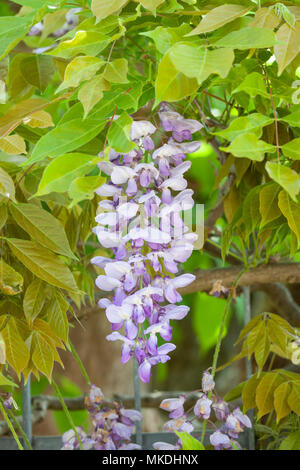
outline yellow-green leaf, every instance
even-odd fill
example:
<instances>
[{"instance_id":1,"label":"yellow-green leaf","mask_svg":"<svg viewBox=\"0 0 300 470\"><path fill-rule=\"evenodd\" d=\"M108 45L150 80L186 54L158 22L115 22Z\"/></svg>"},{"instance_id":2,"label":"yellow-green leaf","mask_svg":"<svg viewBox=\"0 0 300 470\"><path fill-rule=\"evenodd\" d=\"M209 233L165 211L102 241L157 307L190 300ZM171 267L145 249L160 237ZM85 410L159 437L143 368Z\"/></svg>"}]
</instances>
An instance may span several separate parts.
<instances>
[{"instance_id":1,"label":"yellow-green leaf","mask_svg":"<svg viewBox=\"0 0 300 470\"><path fill-rule=\"evenodd\" d=\"M288 398L288 405L290 406L291 410L295 412L298 415L300 415L300 381L294 381L292 385L292 390Z\"/></svg>"},{"instance_id":2,"label":"yellow-green leaf","mask_svg":"<svg viewBox=\"0 0 300 470\"><path fill-rule=\"evenodd\" d=\"M274 392L277 388L285 380L276 373L267 373L262 379L258 385L256 391L256 404L258 408L258 418L260 418L271 411L274 407Z\"/></svg>"},{"instance_id":3,"label":"yellow-green leaf","mask_svg":"<svg viewBox=\"0 0 300 470\"><path fill-rule=\"evenodd\" d=\"M290 168L285 166L278 163L268 161L266 164L266 169L271 179L272 179L284 188L288 192L292 199L296 202L296 197L300 190L300 178L297 172Z\"/></svg>"},{"instance_id":4,"label":"yellow-green leaf","mask_svg":"<svg viewBox=\"0 0 300 470\"><path fill-rule=\"evenodd\" d=\"M199 84L206 80L211 74L217 74L224 78L226 77L230 69L231 69L234 58L233 49L225 48L210 50L206 47L200 47L182 43L178 43L171 47L168 52L168 55L176 69L187 77L190 78L196 78Z\"/></svg>"},{"instance_id":5,"label":"yellow-green leaf","mask_svg":"<svg viewBox=\"0 0 300 470\"><path fill-rule=\"evenodd\" d=\"M80 56L75 58L70 62L66 68L64 76L64 80L62 84L58 87L57 92L58 92L70 87L76 87L83 81L91 79L100 68L104 65L104 61L99 58L91 56Z\"/></svg>"},{"instance_id":6,"label":"yellow-green leaf","mask_svg":"<svg viewBox=\"0 0 300 470\"><path fill-rule=\"evenodd\" d=\"M32 360L37 369L45 375L51 383L51 377L53 368L54 360L54 356L53 351L51 347L47 341L37 332L35 332L32 339Z\"/></svg>"},{"instance_id":7,"label":"yellow-green leaf","mask_svg":"<svg viewBox=\"0 0 300 470\"><path fill-rule=\"evenodd\" d=\"M274 392L274 407L276 412L277 418L277 423L291 411L291 409L288 403L288 398L291 391L290 383L286 382L279 385Z\"/></svg>"},{"instance_id":8,"label":"yellow-green leaf","mask_svg":"<svg viewBox=\"0 0 300 470\"><path fill-rule=\"evenodd\" d=\"M6 153L11 155L22 154L26 154L26 146L25 142L23 138L17 134L12 134L14 135L11 135L0 138L0 149Z\"/></svg>"},{"instance_id":9,"label":"yellow-green leaf","mask_svg":"<svg viewBox=\"0 0 300 470\"><path fill-rule=\"evenodd\" d=\"M228 147L220 147L220 149L232 154L237 157L248 158L255 161L263 161L266 152L273 153L276 149L276 147L266 142L259 139L256 134L250 133L244 133L234 139Z\"/></svg>"},{"instance_id":10,"label":"yellow-green leaf","mask_svg":"<svg viewBox=\"0 0 300 470\"><path fill-rule=\"evenodd\" d=\"M30 356L28 348L20 333L16 323L17 321L15 318L11 317L8 322L6 326L2 331L2 335L5 342L6 350L6 356L9 363L14 369L19 377L22 370L27 366Z\"/></svg>"},{"instance_id":11,"label":"yellow-green leaf","mask_svg":"<svg viewBox=\"0 0 300 470\"><path fill-rule=\"evenodd\" d=\"M92 0L91 7L92 12L96 16L97 20L98 21L99 21L118 11L120 9L129 1L127 0L109 0L111 1L103 0Z\"/></svg>"},{"instance_id":12,"label":"yellow-green leaf","mask_svg":"<svg viewBox=\"0 0 300 470\"><path fill-rule=\"evenodd\" d=\"M298 202L296 203L290 198L286 191L281 191L279 195L279 200L278 204L281 211L286 218L288 222L290 229L294 232L296 236L298 241L300 240L300 206Z\"/></svg>"},{"instance_id":13,"label":"yellow-green leaf","mask_svg":"<svg viewBox=\"0 0 300 470\"><path fill-rule=\"evenodd\" d=\"M260 8L256 11L254 19L249 23L249 27L260 28L270 29L272 30L276 28L279 24L280 22L280 18L279 16L275 14L274 10L271 9L266 7L262 7L264 8Z\"/></svg>"},{"instance_id":14,"label":"yellow-green leaf","mask_svg":"<svg viewBox=\"0 0 300 470\"><path fill-rule=\"evenodd\" d=\"M255 398L256 394L256 390L258 386L264 375L264 373L260 373L262 374L255 374L248 380L243 388L242 395L243 408L243 412L245 413L250 409L254 408L256 405L256 400Z\"/></svg>"},{"instance_id":15,"label":"yellow-green leaf","mask_svg":"<svg viewBox=\"0 0 300 470\"><path fill-rule=\"evenodd\" d=\"M56 335L60 338L66 343L68 343L68 339L69 329L68 319L66 313L69 307L69 303L65 299L59 291L55 291L49 307L47 311L48 313L48 320L49 324Z\"/></svg>"},{"instance_id":16,"label":"yellow-green leaf","mask_svg":"<svg viewBox=\"0 0 300 470\"><path fill-rule=\"evenodd\" d=\"M21 274L16 271L10 266L2 259L0 259L0 291L7 295L15 295L19 294L22 290L23 286L23 278Z\"/></svg>"},{"instance_id":17,"label":"yellow-green leaf","mask_svg":"<svg viewBox=\"0 0 300 470\"><path fill-rule=\"evenodd\" d=\"M190 36L210 32L215 30L226 24L243 15L249 11L249 7L245 8L245 5L231 4L224 4L209 11L205 16L197 27L190 33L186 36Z\"/></svg>"},{"instance_id":18,"label":"yellow-green leaf","mask_svg":"<svg viewBox=\"0 0 300 470\"><path fill-rule=\"evenodd\" d=\"M32 114L23 120L23 123L33 128L46 128L54 126L51 115L47 112L43 110L41 110Z\"/></svg>"},{"instance_id":19,"label":"yellow-green leaf","mask_svg":"<svg viewBox=\"0 0 300 470\"><path fill-rule=\"evenodd\" d=\"M44 304L45 298L45 286L43 282L39 279L35 279L27 288L25 294L23 302L23 307L26 319L30 325L40 313Z\"/></svg>"},{"instance_id":20,"label":"yellow-green leaf","mask_svg":"<svg viewBox=\"0 0 300 470\"><path fill-rule=\"evenodd\" d=\"M300 138L296 138L283 145L282 146L281 148L282 152L285 156L294 160L300 160Z\"/></svg>"},{"instance_id":21,"label":"yellow-green leaf","mask_svg":"<svg viewBox=\"0 0 300 470\"><path fill-rule=\"evenodd\" d=\"M278 75L280 75L283 71L292 61L299 54L300 50L300 23L297 21L293 27L290 26L286 23L282 25L279 29L276 34L276 38L280 44L276 44L274 48L274 54L276 58L278 65Z\"/></svg>"},{"instance_id":22,"label":"yellow-green leaf","mask_svg":"<svg viewBox=\"0 0 300 470\"><path fill-rule=\"evenodd\" d=\"M76 257L72 252L64 229L62 225L52 214L36 205L27 203L21 203L17 204L10 205L10 211L17 224L23 228L34 240L55 253L76 259Z\"/></svg>"},{"instance_id":23,"label":"yellow-green leaf","mask_svg":"<svg viewBox=\"0 0 300 470\"><path fill-rule=\"evenodd\" d=\"M90 80L85 83L80 89L78 93L78 98L82 104L84 109L84 117L86 117L89 112L94 106L97 102L101 100L103 96L103 78L100 76L96 76Z\"/></svg>"},{"instance_id":24,"label":"yellow-green leaf","mask_svg":"<svg viewBox=\"0 0 300 470\"><path fill-rule=\"evenodd\" d=\"M25 265L25 267L38 277L50 284L60 288L72 291L77 291L77 285L71 272L61 259L42 246L37 243L32 241L10 238L6 239L6 240L15 256Z\"/></svg>"},{"instance_id":25,"label":"yellow-green leaf","mask_svg":"<svg viewBox=\"0 0 300 470\"><path fill-rule=\"evenodd\" d=\"M278 194L280 190L280 186L275 183L270 183L265 185L264 185L260 192L259 196L260 200L260 211L262 218L260 226L261 227L265 226L268 223L278 218L281 214L280 210L278 206Z\"/></svg>"},{"instance_id":26,"label":"yellow-green leaf","mask_svg":"<svg viewBox=\"0 0 300 470\"><path fill-rule=\"evenodd\" d=\"M168 53L162 58L162 59L159 65L158 70L155 86L156 98L156 103L159 103L161 101L178 101L186 97L191 95L197 91L198 87L198 83L196 79L187 77L176 69L171 60Z\"/></svg>"},{"instance_id":27,"label":"yellow-green leaf","mask_svg":"<svg viewBox=\"0 0 300 470\"><path fill-rule=\"evenodd\" d=\"M103 76L107 81L114 83L128 83L127 75L128 71L128 64L127 59L123 58L119 58L107 64L104 71Z\"/></svg>"},{"instance_id":28,"label":"yellow-green leaf","mask_svg":"<svg viewBox=\"0 0 300 470\"><path fill-rule=\"evenodd\" d=\"M0 196L4 196L4 197L12 200L15 201L15 188L14 183L12 179L8 173L3 169L2 169L0 165Z\"/></svg>"}]
</instances>

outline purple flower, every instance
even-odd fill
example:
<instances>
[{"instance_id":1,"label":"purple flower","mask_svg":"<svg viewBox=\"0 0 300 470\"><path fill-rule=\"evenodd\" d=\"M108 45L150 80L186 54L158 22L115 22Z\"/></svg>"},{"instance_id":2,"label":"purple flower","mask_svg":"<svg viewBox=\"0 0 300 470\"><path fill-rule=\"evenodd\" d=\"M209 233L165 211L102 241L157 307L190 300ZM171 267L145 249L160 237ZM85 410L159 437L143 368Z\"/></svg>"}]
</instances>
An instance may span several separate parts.
<instances>
[{"instance_id":1,"label":"purple flower","mask_svg":"<svg viewBox=\"0 0 300 470\"><path fill-rule=\"evenodd\" d=\"M177 289L184 287L194 280L194 276L190 274L177 275L180 263L185 262L192 253L194 241L197 237L189 232L182 218L182 211L193 208L192 190L186 188L188 184L183 174L190 169L191 162L185 160L186 153L195 151L200 146L199 142L182 142L191 139L193 133L201 128L201 124L182 116L163 103L160 110L162 127L173 134L165 144L156 149L152 137L157 128L149 121L132 122L130 136L136 147L129 153L121 154L111 148L109 154L109 161L102 161L98 167L109 177L109 181L96 190L97 195L108 199L100 200L99 211L95 219L98 224L93 230L103 248L110 250L114 258L99 256L93 258L92 263L104 270L97 277L96 284L99 289L113 293L112 301L102 298L98 305L106 310L106 316L112 327L113 332L106 338L111 341L119 340L123 343L121 361L126 362L135 354L139 365L139 376L143 382L149 381L152 367L159 363L164 363L170 359L169 353L176 348L170 341L172 337L171 321L182 319L188 312L188 307L175 305L183 299ZM173 417L178 417L182 412L182 408L171 411ZM168 343L158 347L158 335Z\"/></svg>"},{"instance_id":2,"label":"purple flower","mask_svg":"<svg viewBox=\"0 0 300 470\"><path fill-rule=\"evenodd\" d=\"M215 386L215 383L211 374L207 371L206 370L203 374L202 381L202 388L203 392L207 393L213 390Z\"/></svg>"},{"instance_id":3,"label":"purple flower","mask_svg":"<svg viewBox=\"0 0 300 470\"><path fill-rule=\"evenodd\" d=\"M172 418L179 418L183 416L184 414L184 409L183 405L185 401L185 397L183 396L178 397L180 398L170 399L166 399L161 402L160 407L161 408L169 412L169 417Z\"/></svg>"},{"instance_id":4,"label":"purple flower","mask_svg":"<svg viewBox=\"0 0 300 470\"><path fill-rule=\"evenodd\" d=\"M210 443L214 446L215 450L220 450L233 448L232 447L231 441L228 436L220 431L215 431L210 437Z\"/></svg>"},{"instance_id":5,"label":"purple flower","mask_svg":"<svg viewBox=\"0 0 300 470\"><path fill-rule=\"evenodd\" d=\"M212 406L214 410L216 417L219 421L225 421L227 417L229 414L229 408L226 402L220 399L218 399Z\"/></svg>"},{"instance_id":6,"label":"purple flower","mask_svg":"<svg viewBox=\"0 0 300 470\"><path fill-rule=\"evenodd\" d=\"M194 414L199 418L203 419L207 419L210 417L212 401L205 395L204 395L199 399L198 399L194 407Z\"/></svg>"}]
</instances>

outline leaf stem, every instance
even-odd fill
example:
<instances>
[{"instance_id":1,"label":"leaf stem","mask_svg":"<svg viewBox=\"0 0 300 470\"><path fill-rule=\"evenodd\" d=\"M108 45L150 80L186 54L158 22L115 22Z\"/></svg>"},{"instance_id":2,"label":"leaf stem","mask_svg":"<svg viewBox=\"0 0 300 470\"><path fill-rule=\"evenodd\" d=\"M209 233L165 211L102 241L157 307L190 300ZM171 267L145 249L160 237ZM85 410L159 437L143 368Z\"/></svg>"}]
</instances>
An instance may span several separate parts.
<instances>
[{"instance_id":1,"label":"leaf stem","mask_svg":"<svg viewBox=\"0 0 300 470\"><path fill-rule=\"evenodd\" d=\"M19 450L24 450L24 449L14 428L5 410L1 400L0 401L0 410L11 432L18 446Z\"/></svg>"},{"instance_id":2,"label":"leaf stem","mask_svg":"<svg viewBox=\"0 0 300 470\"><path fill-rule=\"evenodd\" d=\"M211 374L214 379L214 377L216 372L217 364L221 348L221 345L223 337L225 327L227 319L234 290L237 285L239 280L247 268L243 267L236 278L234 282L230 293L227 299L223 314L221 321L217 342L214 353ZM206 430L206 426L207 422L204 420L202 428L201 441L203 445L204 439ZM208 397L209 399L213 392L209 392Z\"/></svg>"},{"instance_id":3,"label":"leaf stem","mask_svg":"<svg viewBox=\"0 0 300 470\"><path fill-rule=\"evenodd\" d=\"M53 379L52 381L52 385L61 403L63 409L71 427L73 430L77 438L81 450L84 450L83 445L76 427L69 411L66 405L62 395L58 386L54 381Z\"/></svg>"}]
</instances>

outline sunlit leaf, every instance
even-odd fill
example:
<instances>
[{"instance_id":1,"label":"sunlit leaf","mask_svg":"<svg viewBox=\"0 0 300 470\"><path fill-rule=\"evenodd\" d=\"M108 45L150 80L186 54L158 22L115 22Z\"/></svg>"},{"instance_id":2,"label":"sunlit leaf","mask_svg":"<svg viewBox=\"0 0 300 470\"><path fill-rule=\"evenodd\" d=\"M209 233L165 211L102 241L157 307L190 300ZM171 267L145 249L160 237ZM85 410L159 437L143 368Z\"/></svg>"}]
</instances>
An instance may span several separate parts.
<instances>
[{"instance_id":1,"label":"sunlit leaf","mask_svg":"<svg viewBox=\"0 0 300 470\"><path fill-rule=\"evenodd\" d=\"M55 255L48 250L37 243L32 241L9 238L6 240L14 255L24 264L26 268L33 272L36 276L50 284L60 288L72 291L77 291L77 286L71 272L59 257Z\"/></svg>"}]
</instances>

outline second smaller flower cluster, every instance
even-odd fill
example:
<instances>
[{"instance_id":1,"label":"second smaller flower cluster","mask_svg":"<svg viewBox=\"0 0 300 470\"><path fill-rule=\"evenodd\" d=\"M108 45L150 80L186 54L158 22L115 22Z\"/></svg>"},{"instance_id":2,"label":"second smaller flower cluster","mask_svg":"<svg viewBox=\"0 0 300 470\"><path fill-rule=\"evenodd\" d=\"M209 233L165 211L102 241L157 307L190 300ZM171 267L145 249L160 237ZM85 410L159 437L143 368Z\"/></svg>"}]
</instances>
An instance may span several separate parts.
<instances>
[{"instance_id":1,"label":"second smaller flower cluster","mask_svg":"<svg viewBox=\"0 0 300 470\"><path fill-rule=\"evenodd\" d=\"M250 419L242 413L239 407L231 409L229 404L225 401L218 397L214 391L215 387L215 383L211 374L207 371L204 371L202 379L202 387L200 396L193 408L187 411L183 407L189 395L181 395L177 398L163 400L160 405L162 409L168 411L170 420L165 423L164 428L165 431L174 432L174 431L191 433L195 430L194 422L200 420L204 420L214 428L214 432L210 434L210 442L215 450L226 450L241 449L240 445L236 440L244 429L252 427ZM153 447L158 450L178 450L182 449L181 439L174 445L163 442L158 442L154 443ZM219 427L218 422L222 423Z\"/></svg>"},{"instance_id":2,"label":"second smaller flower cluster","mask_svg":"<svg viewBox=\"0 0 300 470\"><path fill-rule=\"evenodd\" d=\"M63 445L62 450L78 450L81 448L84 450L141 450L140 446L130 441L135 427L136 422L141 420L142 416L139 411L132 409L126 409L114 401L110 406L103 403L104 397L100 388L92 384L89 394L86 398L85 402L91 418L93 430L90 436L80 427L76 428L77 433L72 429L64 433L63 438Z\"/></svg>"}]
</instances>

